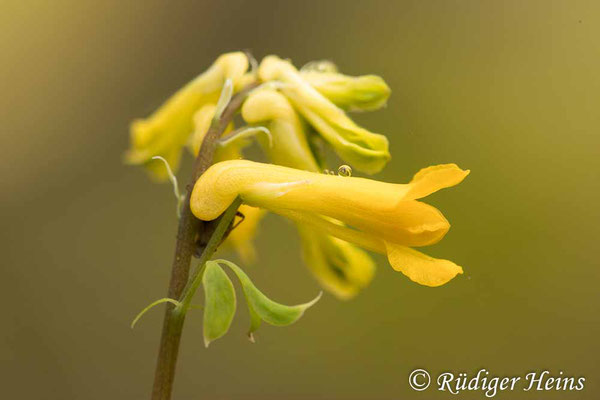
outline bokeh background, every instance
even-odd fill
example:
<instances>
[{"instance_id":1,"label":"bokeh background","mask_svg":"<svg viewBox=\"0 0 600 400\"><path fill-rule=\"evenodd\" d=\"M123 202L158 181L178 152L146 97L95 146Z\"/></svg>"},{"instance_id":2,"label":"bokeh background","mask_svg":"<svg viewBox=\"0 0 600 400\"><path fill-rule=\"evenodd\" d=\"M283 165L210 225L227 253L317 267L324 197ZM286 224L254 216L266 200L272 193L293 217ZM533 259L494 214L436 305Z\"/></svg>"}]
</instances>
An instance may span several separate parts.
<instances>
[{"instance_id":1,"label":"bokeh background","mask_svg":"<svg viewBox=\"0 0 600 400\"><path fill-rule=\"evenodd\" d=\"M390 268L383 257L378 257L378 272L371 286L351 302L341 302L328 295L297 324L287 328L262 327L254 346L245 339L248 318L242 305L230 333L207 349L202 346L201 311L191 312L185 329L175 391L175 399L415 399L454 397L431 389L421 393L410 390L406 379L413 368L472 373L483 367L495 375L519 376L544 369L587 378L584 392L500 393L497 398L600 398L598 362L600 328L598 239L600 235L600 111L600 3L591 1L398 1L394 2L324 1L269 2L255 1L173 2L161 1L3 1L0 16L0 137L1 167L0 393L6 399L143 399L149 397L163 312L153 309L132 332L128 324L142 307L166 293L176 227L171 187L152 183L140 169L122 165L122 155L128 144L128 123L148 114L176 89L206 68L222 52L249 48L258 59L272 53L292 59L298 66L315 59L332 59L348 74L378 73L394 90L387 109L355 117L358 122L390 137L393 160L378 179L403 183L420 167L453 161L473 172L463 184L430 197L428 201L441 208L453 225L445 240L425 251L463 264L466 274L437 289L418 286ZM265 221L257 241L261 262L248 270L259 287L278 301L294 304L311 298L320 289L300 261L298 240L290 223L272 216ZM480 391L460 398L484 398Z\"/></svg>"}]
</instances>

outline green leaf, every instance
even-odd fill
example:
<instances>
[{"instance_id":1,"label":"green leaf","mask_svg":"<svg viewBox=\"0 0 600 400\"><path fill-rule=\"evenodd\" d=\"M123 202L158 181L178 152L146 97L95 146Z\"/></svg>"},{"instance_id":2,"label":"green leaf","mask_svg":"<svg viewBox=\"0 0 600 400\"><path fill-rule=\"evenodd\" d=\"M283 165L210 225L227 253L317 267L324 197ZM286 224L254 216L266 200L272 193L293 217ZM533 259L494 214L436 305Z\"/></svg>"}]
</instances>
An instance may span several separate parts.
<instances>
[{"instance_id":1,"label":"green leaf","mask_svg":"<svg viewBox=\"0 0 600 400\"><path fill-rule=\"evenodd\" d=\"M226 260L215 260L216 263L224 264L230 267L237 276L241 283L250 310L251 324L249 335L252 341L252 333L260 326L260 319L274 326L286 326L295 322L303 315L306 310L317 302L320 299L322 292L316 298L309 302L293 306L287 306L273 301L256 288L249 278L238 266L231 262Z\"/></svg>"},{"instance_id":2,"label":"green leaf","mask_svg":"<svg viewBox=\"0 0 600 400\"><path fill-rule=\"evenodd\" d=\"M253 333L260 327L262 320L261 318L254 309L250 303L249 301L248 303L248 307L250 316L251 324L247 334L250 341L254 344L255 340Z\"/></svg>"},{"instance_id":3,"label":"green leaf","mask_svg":"<svg viewBox=\"0 0 600 400\"><path fill-rule=\"evenodd\" d=\"M213 341L221 337L226 334L230 326L234 316L236 307L236 301L234 288L232 282L220 266L215 262L211 261L207 261L205 270L202 279L205 295L204 328L204 341L206 348Z\"/></svg>"}]
</instances>

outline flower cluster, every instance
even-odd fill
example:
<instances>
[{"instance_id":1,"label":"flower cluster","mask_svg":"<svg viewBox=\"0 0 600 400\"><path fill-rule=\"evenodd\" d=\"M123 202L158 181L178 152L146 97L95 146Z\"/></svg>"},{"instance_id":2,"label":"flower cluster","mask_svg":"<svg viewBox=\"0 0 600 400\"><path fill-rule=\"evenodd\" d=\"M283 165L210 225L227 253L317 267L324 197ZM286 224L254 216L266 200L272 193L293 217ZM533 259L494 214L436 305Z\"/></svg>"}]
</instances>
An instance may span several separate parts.
<instances>
[{"instance_id":1,"label":"flower cluster","mask_svg":"<svg viewBox=\"0 0 600 400\"><path fill-rule=\"evenodd\" d=\"M322 286L342 299L352 297L370 282L376 266L366 250L386 254L391 266L419 284L438 287L462 272L462 268L449 261L432 258L411 248L429 245L441 240L449 228L449 223L437 209L418 200L440 189L460 183L468 173L451 163L422 169L409 184L382 183L371 179L329 174L320 148L325 144L355 170L368 174L380 172L390 159L387 137L358 126L349 116L349 112L376 110L385 105L391 91L381 77L371 75L354 77L341 74L331 62L313 62L298 70L288 61L269 55L253 68L245 53L236 52L223 55L206 71L178 92L150 117L133 123L131 131L131 148L126 155L128 163L144 165L153 177L159 180L166 179L165 169L151 158L160 155L176 170L184 147L196 154L214 118L220 93L227 81L231 82L235 93L251 83L259 84L247 96L241 108L241 116L245 124L270 134L255 137L272 164L243 160L242 151L248 140L237 140L233 124L227 128L215 154L215 164L206 171L195 184L190 203L193 214L201 220L215 220L239 196L243 202L240 210L245 216L244 222L231 232L226 242L235 247L244 261L250 262L256 257L251 241L265 210L287 217L296 224L301 240L305 262Z\"/></svg>"}]
</instances>

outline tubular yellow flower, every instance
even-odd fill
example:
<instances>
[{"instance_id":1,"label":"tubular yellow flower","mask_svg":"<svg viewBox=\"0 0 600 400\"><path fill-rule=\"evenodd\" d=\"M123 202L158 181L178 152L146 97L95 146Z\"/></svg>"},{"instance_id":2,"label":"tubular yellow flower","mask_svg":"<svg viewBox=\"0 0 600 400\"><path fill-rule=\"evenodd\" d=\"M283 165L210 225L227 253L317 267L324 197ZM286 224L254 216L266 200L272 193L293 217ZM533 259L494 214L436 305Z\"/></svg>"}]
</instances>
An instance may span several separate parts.
<instances>
[{"instance_id":1,"label":"tubular yellow flower","mask_svg":"<svg viewBox=\"0 0 600 400\"><path fill-rule=\"evenodd\" d=\"M258 77L263 81L282 81L281 90L290 100L298 111L321 135L334 149L341 158L358 169L367 173L375 173L380 171L391 158L388 149L388 142L385 136L369 132L355 124L344 112L320 93L307 82L290 62L282 60L275 56L268 56L261 62L258 72Z\"/></svg>"},{"instance_id":2,"label":"tubular yellow flower","mask_svg":"<svg viewBox=\"0 0 600 400\"><path fill-rule=\"evenodd\" d=\"M391 92L390 88L381 77L374 75L368 75L355 77L333 72L322 72L310 70L301 72L301 77L305 80L325 97L330 100L337 106L345 110L352 111L369 111L378 109L385 106Z\"/></svg>"},{"instance_id":3,"label":"tubular yellow flower","mask_svg":"<svg viewBox=\"0 0 600 400\"><path fill-rule=\"evenodd\" d=\"M159 167L150 159L154 156L162 156L168 161L173 170L177 170L180 161L181 151L193 130L193 114L205 104L217 102L223 85L226 79L231 79L235 87L239 85L248 67L248 61L246 55L241 52L222 54L208 70L190 82L176 93L148 118L134 121L131 127L131 147L125 157L128 163L145 165L153 177L159 180L163 180L167 177L164 167Z\"/></svg>"},{"instance_id":4,"label":"tubular yellow flower","mask_svg":"<svg viewBox=\"0 0 600 400\"><path fill-rule=\"evenodd\" d=\"M437 209L416 200L443 188L453 186L461 182L469 172L460 169L453 163L426 168L417 173L409 184L390 184L362 178L334 176L241 160L216 163L197 181L193 190L190 206L195 216L203 220L212 220L218 217L239 195L246 204L267 209L313 225L319 220L325 232L370 249L386 253L392 266L416 282L430 286L439 286L463 271L460 267L446 260L437 260L408 248L408 246L423 246L435 243L445 235L449 228L449 223ZM330 222L320 216L336 219L357 229L357 230Z\"/></svg>"}]
</instances>

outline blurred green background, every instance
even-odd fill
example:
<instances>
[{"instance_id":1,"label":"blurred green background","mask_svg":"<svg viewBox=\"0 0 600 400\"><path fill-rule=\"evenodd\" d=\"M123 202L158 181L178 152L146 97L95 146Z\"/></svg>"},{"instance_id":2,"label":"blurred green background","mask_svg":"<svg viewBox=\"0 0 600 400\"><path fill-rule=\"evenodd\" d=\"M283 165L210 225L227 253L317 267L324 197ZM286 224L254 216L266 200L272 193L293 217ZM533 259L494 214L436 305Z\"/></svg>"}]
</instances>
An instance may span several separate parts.
<instances>
[{"instance_id":1,"label":"blurred green background","mask_svg":"<svg viewBox=\"0 0 600 400\"><path fill-rule=\"evenodd\" d=\"M473 373L483 366L496 375L519 376L544 369L587 378L583 392L503 392L498 398L600 399L598 362L600 326L598 240L600 233L600 111L600 3L591 1L399 1L395 2L321 1L274 2L60 1L3 1L0 17L0 113L2 258L0 340L0 392L5 399L140 399L149 398L163 312L153 309L132 332L128 324L142 307L166 294L177 220L170 186L152 184L140 169L124 166L120 159L128 144L128 123L148 114L175 90L207 67L222 52L249 48L258 59L270 53L290 58L299 66L313 59L332 59L348 74L378 73L394 90L387 109L355 117L358 122L390 137L393 159L378 179L404 183L421 167L451 161L473 171L464 183L427 199L442 210L453 226L445 239L425 252L463 264L466 274L437 289L418 286L390 268L383 257L378 256L378 272L371 286L351 302L341 302L328 295L297 324L288 328L262 327L254 346L245 339L248 318L242 306L229 334L206 349L202 346L201 311L191 312L185 329L175 391L175 399L415 399L455 397L432 389L420 393L410 390L406 379L413 368ZM259 287L276 300L294 304L315 296L319 288L301 262L296 234L291 224L270 215L257 240L261 263L248 270ZM480 391L459 398L484 398Z\"/></svg>"}]
</instances>

